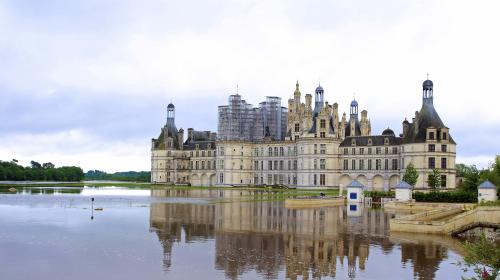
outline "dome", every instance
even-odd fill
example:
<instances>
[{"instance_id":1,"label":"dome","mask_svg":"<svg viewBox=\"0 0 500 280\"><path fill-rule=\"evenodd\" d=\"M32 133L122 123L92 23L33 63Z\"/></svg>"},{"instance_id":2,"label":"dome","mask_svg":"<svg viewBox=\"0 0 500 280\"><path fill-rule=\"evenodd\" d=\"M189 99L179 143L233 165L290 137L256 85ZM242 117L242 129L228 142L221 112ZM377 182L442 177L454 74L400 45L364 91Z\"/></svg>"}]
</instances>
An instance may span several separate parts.
<instances>
[{"instance_id":1,"label":"dome","mask_svg":"<svg viewBox=\"0 0 500 280\"><path fill-rule=\"evenodd\" d=\"M382 133L382 135L387 136L395 136L395 135L394 131L389 128L385 129Z\"/></svg>"},{"instance_id":2,"label":"dome","mask_svg":"<svg viewBox=\"0 0 500 280\"><path fill-rule=\"evenodd\" d=\"M432 88L433 86L433 82L430 80L428 79L424 81L422 86L424 87L422 88Z\"/></svg>"},{"instance_id":3,"label":"dome","mask_svg":"<svg viewBox=\"0 0 500 280\"><path fill-rule=\"evenodd\" d=\"M176 107L171 103L169 103L167 107L167 109L173 109Z\"/></svg>"},{"instance_id":4,"label":"dome","mask_svg":"<svg viewBox=\"0 0 500 280\"><path fill-rule=\"evenodd\" d=\"M324 91L322 87L320 86L322 85L318 85L318 86L315 91L317 92L320 91Z\"/></svg>"},{"instance_id":5,"label":"dome","mask_svg":"<svg viewBox=\"0 0 500 280\"><path fill-rule=\"evenodd\" d=\"M351 107L357 107L358 106L358 102L355 100L354 99L351 103Z\"/></svg>"}]
</instances>

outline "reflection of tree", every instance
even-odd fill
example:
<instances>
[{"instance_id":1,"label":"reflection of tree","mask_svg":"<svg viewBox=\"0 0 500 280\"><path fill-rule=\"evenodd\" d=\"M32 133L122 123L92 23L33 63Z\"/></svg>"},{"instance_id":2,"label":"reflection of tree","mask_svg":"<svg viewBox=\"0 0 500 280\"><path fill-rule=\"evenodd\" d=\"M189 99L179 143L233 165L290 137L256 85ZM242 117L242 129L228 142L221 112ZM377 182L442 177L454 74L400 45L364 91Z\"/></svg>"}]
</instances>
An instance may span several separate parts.
<instances>
[{"instance_id":1,"label":"reflection of tree","mask_svg":"<svg viewBox=\"0 0 500 280\"><path fill-rule=\"evenodd\" d=\"M235 279L247 271L252 270L266 278L276 278L279 271L285 270L288 279L334 277L346 261L348 277L356 277L356 269L365 270L369 254L370 246L376 245L385 253L391 252L395 245L388 237L389 215L380 210L364 210L352 216L345 207L335 207L319 209L285 209L282 202L261 201L257 202L239 202L208 204L152 204L151 209L151 227L157 234L164 249L165 261L165 269L170 269L172 253L172 244L184 238L186 242L202 239L215 239L216 258L215 268L224 271L228 278ZM434 245L434 249L429 249L429 245L402 243L401 248L404 262L410 261L414 262L414 274L420 278L433 277L446 249L440 246ZM221 193L217 190L216 194L219 198ZM185 237L180 235L185 232Z\"/></svg>"}]
</instances>

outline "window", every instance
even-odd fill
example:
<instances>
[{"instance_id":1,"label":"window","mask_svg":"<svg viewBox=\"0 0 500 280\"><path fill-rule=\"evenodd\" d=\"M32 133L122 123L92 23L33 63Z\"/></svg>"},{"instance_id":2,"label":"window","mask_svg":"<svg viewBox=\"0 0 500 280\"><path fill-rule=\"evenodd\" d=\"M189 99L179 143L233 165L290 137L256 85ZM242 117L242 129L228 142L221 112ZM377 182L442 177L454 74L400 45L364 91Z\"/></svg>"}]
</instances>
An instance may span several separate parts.
<instances>
[{"instance_id":1,"label":"window","mask_svg":"<svg viewBox=\"0 0 500 280\"><path fill-rule=\"evenodd\" d=\"M389 154L389 148L387 147L385 147L385 154Z\"/></svg>"},{"instance_id":2,"label":"window","mask_svg":"<svg viewBox=\"0 0 500 280\"><path fill-rule=\"evenodd\" d=\"M446 132L442 132L442 140L447 140L447 133Z\"/></svg>"},{"instance_id":3,"label":"window","mask_svg":"<svg viewBox=\"0 0 500 280\"><path fill-rule=\"evenodd\" d=\"M351 146L355 146L356 145L356 141L357 140L353 139L351 141Z\"/></svg>"},{"instance_id":4,"label":"window","mask_svg":"<svg viewBox=\"0 0 500 280\"><path fill-rule=\"evenodd\" d=\"M272 161L268 161L268 170L273 170L272 165Z\"/></svg>"},{"instance_id":5,"label":"window","mask_svg":"<svg viewBox=\"0 0 500 280\"><path fill-rule=\"evenodd\" d=\"M274 156L278 156L278 147L274 147Z\"/></svg>"},{"instance_id":6,"label":"window","mask_svg":"<svg viewBox=\"0 0 500 280\"><path fill-rule=\"evenodd\" d=\"M274 161L274 170L278 170L278 161Z\"/></svg>"},{"instance_id":7,"label":"window","mask_svg":"<svg viewBox=\"0 0 500 280\"><path fill-rule=\"evenodd\" d=\"M368 139L368 145L372 145L372 139Z\"/></svg>"},{"instance_id":8,"label":"window","mask_svg":"<svg viewBox=\"0 0 500 280\"><path fill-rule=\"evenodd\" d=\"M225 152L225 148L224 147L220 147L219 151L221 156L224 156Z\"/></svg>"},{"instance_id":9,"label":"window","mask_svg":"<svg viewBox=\"0 0 500 280\"><path fill-rule=\"evenodd\" d=\"M441 145L441 152L447 152L447 145Z\"/></svg>"},{"instance_id":10,"label":"window","mask_svg":"<svg viewBox=\"0 0 500 280\"><path fill-rule=\"evenodd\" d=\"M359 168L360 170L364 170L364 160L360 160L359 164Z\"/></svg>"},{"instance_id":11,"label":"window","mask_svg":"<svg viewBox=\"0 0 500 280\"><path fill-rule=\"evenodd\" d=\"M317 161L318 160L314 159L313 164L313 169L316 170L317 168Z\"/></svg>"},{"instance_id":12,"label":"window","mask_svg":"<svg viewBox=\"0 0 500 280\"><path fill-rule=\"evenodd\" d=\"M353 159L351 163L352 165L351 164L352 170L354 170L356 169L356 160Z\"/></svg>"},{"instance_id":13,"label":"window","mask_svg":"<svg viewBox=\"0 0 500 280\"><path fill-rule=\"evenodd\" d=\"M384 138L384 145L388 145L389 143L389 139L388 138Z\"/></svg>"},{"instance_id":14,"label":"window","mask_svg":"<svg viewBox=\"0 0 500 280\"><path fill-rule=\"evenodd\" d=\"M255 148L254 151L255 156L259 156L259 149L257 148Z\"/></svg>"},{"instance_id":15,"label":"window","mask_svg":"<svg viewBox=\"0 0 500 280\"><path fill-rule=\"evenodd\" d=\"M387 170L388 170L389 166L389 162L388 159L385 159L384 164L384 169Z\"/></svg>"},{"instance_id":16,"label":"window","mask_svg":"<svg viewBox=\"0 0 500 280\"><path fill-rule=\"evenodd\" d=\"M208 157L209 157L213 156L211 155L211 151L208 151Z\"/></svg>"},{"instance_id":17,"label":"window","mask_svg":"<svg viewBox=\"0 0 500 280\"><path fill-rule=\"evenodd\" d=\"M435 152L435 145L433 144L429 144L428 147L428 151L431 152Z\"/></svg>"},{"instance_id":18,"label":"window","mask_svg":"<svg viewBox=\"0 0 500 280\"><path fill-rule=\"evenodd\" d=\"M195 163L195 169L199 169L199 163L197 160Z\"/></svg>"},{"instance_id":19,"label":"window","mask_svg":"<svg viewBox=\"0 0 500 280\"><path fill-rule=\"evenodd\" d=\"M294 160L293 165L293 169L296 170L297 170L297 160Z\"/></svg>"},{"instance_id":20,"label":"window","mask_svg":"<svg viewBox=\"0 0 500 280\"><path fill-rule=\"evenodd\" d=\"M296 123L295 126L295 132L299 132L299 130L300 128L298 123Z\"/></svg>"},{"instance_id":21,"label":"window","mask_svg":"<svg viewBox=\"0 0 500 280\"><path fill-rule=\"evenodd\" d=\"M326 136L325 132L320 132L320 138L325 138Z\"/></svg>"},{"instance_id":22,"label":"window","mask_svg":"<svg viewBox=\"0 0 500 280\"><path fill-rule=\"evenodd\" d=\"M320 154L326 154L326 144L320 144Z\"/></svg>"},{"instance_id":23,"label":"window","mask_svg":"<svg viewBox=\"0 0 500 280\"><path fill-rule=\"evenodd\" d=\"M441 187L445 188L447 184L447 176L445 175L441 175L441 180L440 184L441 182Z\"/></svg>"},{"instance_id":24,"label":"window","mask_svg":"<svg viewBox=\"0 0 500 280\"><path fill-rule=\"evenodd\" d=\"M282 159L279 163L280 167L280 170L284 170L284 162Z\"/></svg>"},{"instance_id":25,"label":"window","mask_svg":"<svg viewBox=\"0 0 500 280\"><path fill-rule=\"evenodd\" d=\"M320 174L320 185L324 186L326 183L326 178L325 174Z\"/></svg>"},{"instance_id":26,"label":"window","mask_svg":"<svg viewBox=\"0 0 500 280\"><path fill-rule=\"evenodd\" d=\"M398 168L398 159L392 159L392 168L390 169L394 170L397 170Z\"/></svg>"},{"instance_id":27,"label":"window","mask_svg":"<svg viewBox=\"0 0 500 280\"><path fill-rule=\"evenodd\" d=\"M205 168L205 161L201 161L201 169L204 170Z\"/></svg>"},{"instance_id":28,"label":"window","mask_svg":"<svg viewBox=\"0 0 500 280\"><path fill-rule=\"evenodd\" d=\"M268 156L272 156L272 147L269 147L268 150Z\"/></svg>"},{"instance_id":29,"label":"window","mask_svg":"<svg viewBox=\"0 0 500 280\"><path fill-rule=\"evenodd\" d=\"M429 138L428 136L429 140L434 140L435 136L434 137L434 132L429 132Z\"/></svg>"},{"instance_id":30,"label":"window","mask_svg":"<svg viewBox=\"0 0 500 280\"><path fill-rule=\"evenodd\" d=\"M272 178L273 180L272 174L268 174L267 179L267 183L268 185L272 185Z\"/></svg>"},{"instance_id":31,"label":"window","mask_svg":"<svg viewBox=\"0 0 500 280\"><path fill-rule=\"evenodd\" d=\"M320 168L321 170L325 170L326 168L326 159L320 159Z\"/></svg>"},{"instance_id":32,"label":"window","mask_svg":"<svg viewBox=\"0 0 500 280\"><path fill-rule=\"evenodd\" d=\"M346 148L344 148L344 155L347 155L348 153L348 149Z\"/></svg>"},{"instance_id":33,"label":"window","mask_svg":"<svg viewBox=\"0 0 500 280\"><path fill-rule=\"evenodd\" d=\"M314 144L314 154L317 154L317 144Z\"/></svg>"},{"instance_id":34,"label":"window","mask_svg":"<svg viewBox=\"0 0 500 280\"><path fill-rule=\"evenodd\" d=\"M211 161L207 161L207 169L211 169Z\"/></svg>"},{"instance_id":35,"label":"window","mask_svg":"<svg viewBox=\"0 0 500 280\"><path fill-rule=\"evenodd\" d=\"M284 148L282 147L280 147L280 156L284 156Z\"/></svg>"},{"instance_id":36,"label":"window","mask_svg":"<svg viewBox=\"0 0 500 280\"><path fill-rule=\"evenodd\" d=\"M222 173L220 173L219 177L219 181L220 183L224 183L224 174Z\"/></svg>"},{"instance_id":37,"label":"window","mask_svg":"<svg viewBox=\"0 0 500 280\"><path fill-rule=\"evenodd\" d=\"M353 148L351 150L352 155L355 155L356 154L356 150L357 149Z\"/></svg>"},{"instance_id":38,"label":"window","mask_svg":"<svg viewBox=\"0 0 500 280\"><path fill-rule=\"evenodd\" d=\"M316 185L317 185L317 174L313 174L313 184Z\"/></svg>"},{"instance_id":39,"label":"window","mask_svg":"<svg viewBox=\"0 0 500 280\"><path fill-rule=\"evenodd\" d=\"M348 170L348 160L344 160L343 163L343 168L344 170Z\"/></svg>"},{"instance_id":40,"label":"window","mask_svg":"<svg viewBox=\"0 0 500 280\"><path fill-rule=\"evenodd\" d=\"M370 158L368 161L368 170L372 170L372 161Z\"/></svg>"},{"instance_id":41,"label":"window","mask_svg":"<svg viewBox=\"0 0 500 280\"><path fill-rule=\"evenodd\" d=\"M326 128L326 120L322 119L320 121L320 128Z\"/></svg>"},{"instance_id":42,"label":"window","mask_svg":"<svg viewBox=\"0 0 500 280\"><path fill-rule=\"evenodd\" d=\"M364 153L364 148L360 148L359 151L360 155L363 155Z\"/></svg>"},{"instance_id":43,"label":"window","mask_svg":"<svg viewBox=\"0 0 500 280\"><path fill-rule=\"evenodd\" d=\"M428 168L430 169L434 169L435 167L435 159L434 157L430 157L428 160Z\"/></svg>"},{"instance_id":44,"label":"window","mask_svg":"<svg viewBox=\"0 0 500 280\"><path fill-rule=\"evenodd\" d=\"M447 169L447 158L441 158L441 169Z\"/></svg>"},{"instance_id":45,"label":"window","mask_svg":"<svg viewBox=\"0 0 500 280\"><path fill-rule=\"evenodd\" d=\"M350 199L355 200L357 199L357 193L356 192L352 192L351 194L350 192Z\"/></svg>"},{"instance_id":46,"label":"window","mask_svg":"<svg viewBox=\"0 0 500 280\"><path fill-rule=\"evenodd\" d=\"M368 148L368 154L371 155L372 153L372 148L370 148L372 147Z\"/></svg>"},{"instance_id":47,"label":"window","mask_svg":"<svg viewBox=\"0 0 500 280\"><path fill-rule=\"evenodd\" d=\"M199 151L196 151L195 155L196 153L196 157L199 157Z\"/></svg>"},{"instance_id":48,"label":"window","mask_svg":"<svg viewBox=\"0 0 500 280\"><path fill-rule=\"evenodd\" d=\"M377 155L381 154L381 148L379 147L376 148L376 153Z\"/></svg>"},{"instance_id":49,"label":"window","mask_svg":"<svg viewBox=\"0 0 500 280\"><path fill-rule=\"evenodd\" d=\"M259 169L259 163L260 162L256 161L254 163L254 169L257 170Z\"/></svg>"},{"instance_id":50,"label":"window","mask_svg":"<svg viewBox=\"0 0 500 280\"><path fill-rule=\"evenodd\" d=\"M393 147L392 149L392 153L395 154L399 153L398 152L398 148L397 147Z\"/></svg>"},{"instance_id":51,"label":"window","mask_svg":"<svg viewBox=\"0 0 500 280\"><path fill-rule=\"evenodd\" d=\"M376 159L376 170L381 170L381 159Z\"/></svg>"}]
</instances>

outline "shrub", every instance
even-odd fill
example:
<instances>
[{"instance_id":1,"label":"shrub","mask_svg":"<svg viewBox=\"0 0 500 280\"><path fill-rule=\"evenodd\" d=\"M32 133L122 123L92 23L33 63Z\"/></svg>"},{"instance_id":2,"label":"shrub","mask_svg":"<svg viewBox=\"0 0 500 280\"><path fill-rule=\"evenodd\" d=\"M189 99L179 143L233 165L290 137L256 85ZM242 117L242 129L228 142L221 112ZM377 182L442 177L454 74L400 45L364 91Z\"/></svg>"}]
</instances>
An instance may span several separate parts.
<instances>
[{"instance_id":1,"label":"shrub","mask_svg":"<svg viewBox=\"0 0 500 280\"><path fill-rule=\"evenodd\" d=\"M413 192L413 198L418 202L435 202L456 203L473 203L477 202L477 194L469 192L462 191L444 192L433 191L428 193L418 192Z\"/></svg>"}]
</instances>

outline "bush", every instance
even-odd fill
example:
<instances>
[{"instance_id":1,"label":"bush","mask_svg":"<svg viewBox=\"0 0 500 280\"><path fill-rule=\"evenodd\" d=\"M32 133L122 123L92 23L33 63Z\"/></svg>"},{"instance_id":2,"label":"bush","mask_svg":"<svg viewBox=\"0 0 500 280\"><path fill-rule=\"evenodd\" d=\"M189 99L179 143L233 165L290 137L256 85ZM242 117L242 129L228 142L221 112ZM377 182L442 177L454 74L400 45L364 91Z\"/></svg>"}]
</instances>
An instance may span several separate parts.
<instances>
[{"instance_id":1,"label":"bush","mask_svg":"<svg viewBox=\"0 0 500 280\"><path fill-rule=\"evenodd\" d=\"M477 202L477 194L469 192L462 191L444 192L432 191L428 193L418 192L413 192L413 198L418 202L434 202L455 203L473 203Z\"/></svg>"}]
</instances>

